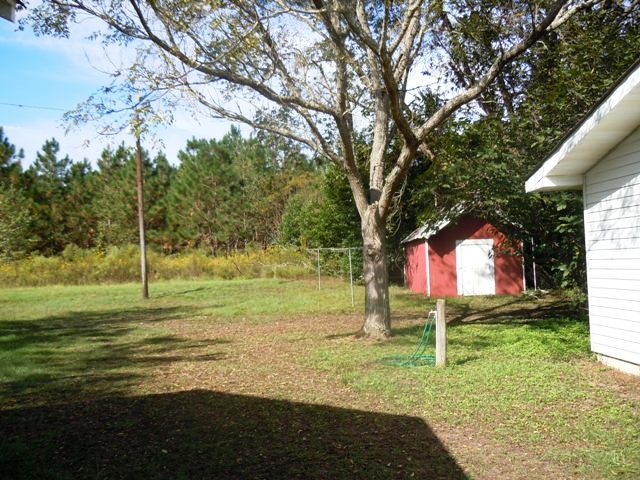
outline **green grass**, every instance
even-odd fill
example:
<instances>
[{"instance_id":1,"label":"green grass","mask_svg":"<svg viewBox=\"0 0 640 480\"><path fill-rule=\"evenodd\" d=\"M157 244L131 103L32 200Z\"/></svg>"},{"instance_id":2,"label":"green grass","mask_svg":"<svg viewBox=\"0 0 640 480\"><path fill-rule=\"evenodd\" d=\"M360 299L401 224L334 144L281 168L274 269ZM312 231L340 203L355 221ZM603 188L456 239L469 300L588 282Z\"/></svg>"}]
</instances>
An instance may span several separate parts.
<instances>
[{"instance_id":1,"label":"green grass","mask_svg":"<svg viewBox=\"0 0 640 480\"><path fill-rule=\"evenodd\" d=\"M421 333L420 319L430 306L423 298L393 287L394 337L388 342L356 341L348 334L356 329L350 319L362 309L362 288L357 288L357 308L352 310L348 285L327 279L319 292L314 281L261 280L173 281L152 284L150 301L141 300L138 285L22 288L0 290L0 467L17 478L110 478L136 475L159 478L203 478L217 471L220 478L274 478L260 469L268 462L278 468L278 449L289 460L279 469L291 478L399 478L404 475L392 469L398 455L413 458L403 467L436 478L463 478L464 474L442 446L425 455L415 438L434 439L428 425L474 433L476 437L491 438L499 450L516 448L535 458L583 478L640 478L640 382L597 365L589 351L587 322L577 317L560 297L538 300L521 296L447 300L449 364L446 369L388 367L378 361L385 356L411 353ZM389 413L385 415L294 403L276 392L271 399L203 389L201 379L240 368L239 358L262 347L253 330L272 331L269 335L293 349L288 367L276 378L287 378L295 369L310 369L353 390L381 400ZM264 377L283 368L264 358L247 373ZM168 381L181 368L187 377L197 363L198 377L175 386ZM335 335L320 333L322 321L337 325ZM340 445L351 445L354 457L343 456ZM323 470L328 457L335 463L335 470ZM79 430L89 445L77 444ZM323 434L311 444L312 430ZM426 421L415 427L415 416ZM234 337L227 328L240 329ZM297 322L310 328L295 329Z\"/></svg>"},{"instance_id":2,"label":"green grass","mask_svg":"<svg viewBox=\"0 0 640 480\"><path fill-rule=\"evenodd\" d=\"M337 373L344 384L364 392L374 392L421 414L430 421L474 429L478 435L492 435L502 443L520 445L546 460L575 466L576 473L587 478L640 478L640 400L639 382L631 379L635 398L622 398L606 380L612 371L595 363L589 351L588 326L586 321L569 318L552 318L547 320L498 322L494 324L454 324L448 328L448 366L444 370L433 367L391 367L380 364L379 359L385 356L411 353L422 327L397 328L391 342L368 345L365 349L354 349L348 345L317 349L309 361L315 368ZM465 302L458 298L453 304Z\"/></svg>"},{"instance_id":3,"label":"green grass","mask_svg":"<svg viewBox=\"0 0 640 480\"><path fill-rule=\"evenodd\" d=\"M53 395L77 394L77 385L86 369L94 369L95 373L85 389L103 394L144 390L140 370L143 363L161 362L167 351L180 352L195 348L201 341L185 341L172 335L158 324L167 320L184 319L190 322L221 323L240 321L249 325L267 322L279 316L351 312L350 293L345 284L327 279L319 292L315 282L297 282L285 280L177 281L157 283L151 287L151 300L141 300L138 286L134 284L0 289L0 397L33 398L35 392Z\"/></svg>"},{"instance_id":4,"label":"green grass","mask_svg":"<svg viewBox=\"0 0 640 480\"><path fill-rule=\"evenodd\" d=\"M174 309L177 317L210 316L232 319L243 316L259 321L261 317L283 314L301 314L338 313L351 311L349 286L331 279L324 279L319 292L316 281L305 281L257 279L253 280L207 280L193 281L175 280L155 283L150 287L151 299L141 300L139 286L135 284L126 284L91 286L59 286L0 289L0 320L30 320L51 314L58 315L76 312L89 313L94 312L119 314L118 312L135 310ZM357 299L362 304L362 291L358 288Z\"/></svg>"}]
</instances>

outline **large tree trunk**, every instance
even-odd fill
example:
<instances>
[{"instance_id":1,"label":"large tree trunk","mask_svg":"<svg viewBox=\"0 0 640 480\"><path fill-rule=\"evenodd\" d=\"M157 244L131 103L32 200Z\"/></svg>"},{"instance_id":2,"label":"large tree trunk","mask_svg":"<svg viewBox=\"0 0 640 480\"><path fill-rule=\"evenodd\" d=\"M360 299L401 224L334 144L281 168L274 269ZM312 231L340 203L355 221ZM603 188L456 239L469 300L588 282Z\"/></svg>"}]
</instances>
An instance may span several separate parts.
<instances>
[{"instance_id":1,"label":"large tree trunk","mask_svg":"<svg viewBox=\"0 0 640 480\"><path fill-rule=\"evenodd\" d=\"M359 335L371 338L387 338L391 335L390 323L389 288L387 259L385 247L386 234L384 221L380 217L376 203L368 207L362 219L361 229L363 241L363 271L365 287L365 320Z\"/></svg>"}]
</instances>

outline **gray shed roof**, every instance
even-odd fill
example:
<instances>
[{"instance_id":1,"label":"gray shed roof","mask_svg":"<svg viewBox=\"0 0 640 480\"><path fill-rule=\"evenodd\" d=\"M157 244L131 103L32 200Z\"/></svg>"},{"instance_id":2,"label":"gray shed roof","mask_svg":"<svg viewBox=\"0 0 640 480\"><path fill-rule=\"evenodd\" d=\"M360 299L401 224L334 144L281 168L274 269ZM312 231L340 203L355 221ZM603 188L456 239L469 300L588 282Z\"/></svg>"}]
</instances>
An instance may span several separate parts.
<instances>
[{"instance_id":1,"label":"gray shed roof","mask_svg":"<svg viewBox=\"0 0 640 480\"><path fill-rule=\"evenodd\" d=\"M451 220L447 218L447 219L433 225L427 224L424 225L415 230L401 241L401 244L409 243L410 242L421 239L427 240L434 235L451 223Z\"/></svg>"},{"instance_id":2,"label":"gray shed roof","mask_svg":"<svg viewBox=\"0 0 640 480\"><path fill-rule=\"evenodd\" d=\"M435 223L427 223L418 228L411 233L399 242L402 244L408 243L420 239L427 240L464 214L469 212L471 210L466 204L460 204L452 209L446 217L440 221Z\"/></svg>"}]
</instances>

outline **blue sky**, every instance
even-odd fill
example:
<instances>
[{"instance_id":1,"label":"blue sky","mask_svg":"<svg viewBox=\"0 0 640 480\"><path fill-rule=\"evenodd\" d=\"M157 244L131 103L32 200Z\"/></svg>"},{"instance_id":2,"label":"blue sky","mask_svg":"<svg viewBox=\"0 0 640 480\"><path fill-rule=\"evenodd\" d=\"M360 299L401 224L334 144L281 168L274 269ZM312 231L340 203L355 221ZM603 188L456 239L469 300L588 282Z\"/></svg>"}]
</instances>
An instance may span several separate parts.
<instances>
[{"instance_id":1,"label":"blue sky","mask_svg":"<svg viewBox=\"0 0 640 480\"><path fill-rule=\"evenodd\" d=\"M25 151L25 165L29 165L46 139L54 137L60 142L62 155L68 154L74 160L88 159L94 161L108 144L133 143L126 133L117 137L101 137L95 133L96 126L89 124L65 134L66 126L61 122L64 111L72 108L84 100L101 86L109 83L109 77L98 70L107 68L105 55L102 47L84 38L87 32L73 31L70 39L60 39L36 37L29 30L17 31L17 25L0 19L0 120L0 124L11 142ZM228 131L229 123L220 120L194 119L191 114L177 112L172 126L157 129L154 135L162 141L169 160L175 163L177 151L184 147L188 139L194 136L200 138L218 138ZM52 110L41 108L21 108L5 104L17 104L58 109ZM125 54L113 50L110 55ZM152 150L160 148L156 145Z\"/></svg>"}]
</instances>

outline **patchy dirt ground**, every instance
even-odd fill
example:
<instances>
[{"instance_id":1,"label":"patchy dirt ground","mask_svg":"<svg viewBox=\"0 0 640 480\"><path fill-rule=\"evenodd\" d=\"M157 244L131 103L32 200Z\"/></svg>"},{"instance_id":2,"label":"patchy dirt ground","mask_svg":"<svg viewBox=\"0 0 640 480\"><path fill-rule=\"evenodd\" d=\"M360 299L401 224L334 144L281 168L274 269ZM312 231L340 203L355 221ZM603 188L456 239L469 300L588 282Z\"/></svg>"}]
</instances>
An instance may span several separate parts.
<instances>
[{"instance_id":1,"label":"patchy dirt ground","mask_svg":"<svg viewBox=\"0 0 640 480\"><path fill-rule=\"evenodd\" d=\"M399 404L382 400L378 395L355 392L336 380L333 376L307 367L300 360L312 349L318 347L318 339L328 344L339 342L353 344L355 349L361 341L349 334L358 330L361 319L359 315L334 317L330 316L293 318L263 325L247 326L241 323L202 326L194 322L175 321L167 323L167 327L186 339L200 337L225 339L225 343L214 346L215 352L224 358L225 368L213 368L198 359L204 352L193 351L194 360L169 365L158 371L158 385L173 391L199 389L299 402L406 417L420 418L419 412L408 411ZM453 458L465 475L479 479L514 478L575 478L575 474L540 459L520 445L497 442L491 437L491 432L433 423L427 418L421 418L441 443L443 448ZM394 438L401 438L406 432L399 430L389 432L389 444L393 444ZM396 472L399 478L409 478L411 472L399 466ZM415 445L419 449L428 449L429 445ZM420 321L414 318L403 322L415 323ZM405 452L404 457L410 456L411 452Z\"/></svg>"}]
</instances>

